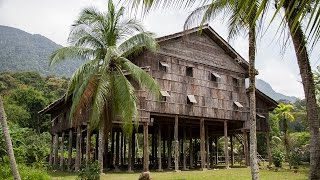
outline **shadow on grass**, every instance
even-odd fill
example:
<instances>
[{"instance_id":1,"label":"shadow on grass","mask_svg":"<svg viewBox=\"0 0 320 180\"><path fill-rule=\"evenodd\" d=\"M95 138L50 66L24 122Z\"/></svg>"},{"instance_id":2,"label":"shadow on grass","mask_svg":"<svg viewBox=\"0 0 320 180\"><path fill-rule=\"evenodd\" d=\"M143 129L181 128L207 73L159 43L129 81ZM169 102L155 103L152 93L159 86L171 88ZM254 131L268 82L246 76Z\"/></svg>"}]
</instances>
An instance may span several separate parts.
<instances>
[{"instance_id":1,"label":"shadow on grass","mask_svg":"<svg viewBox=\"0 0 320 180\"><path fill-rule=\"evenodd\" d=\"M77 176L77 173L73 172L69 172L55 171L49 171L48 174L52 177L64 177Z\"/></svg>"}]
</instances>

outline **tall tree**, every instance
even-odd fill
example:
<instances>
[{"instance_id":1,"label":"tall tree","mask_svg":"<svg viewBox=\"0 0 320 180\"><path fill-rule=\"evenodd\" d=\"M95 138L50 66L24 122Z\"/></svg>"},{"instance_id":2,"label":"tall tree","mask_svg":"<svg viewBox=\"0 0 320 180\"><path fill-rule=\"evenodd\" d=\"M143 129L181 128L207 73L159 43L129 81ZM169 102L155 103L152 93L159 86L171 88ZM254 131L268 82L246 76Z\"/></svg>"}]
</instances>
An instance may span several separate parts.
<instances>
[{"instance_id":1,"label":"tall tree","mask_svg":"<svg viewBox=\"0 0 320 180\"><path fill-rule=\"evenodd\" d=\"M6 143L8 156L9 158L10 166L13 176L15 180L19 180L21 179L20 176L16 162L14 154L13 149L12 143L9 131L7 123L6 116L3 104L2 96L0 94L0 121L1 127L3 131L4 137Z\"/></svg>"},{"instance_id":2,"label":"tall tree","mask_svg":"<svg viewBox=\"0 0 320 180\"><path fill-rule=\"evenodd\" d=\"M283 140L286 151L286 156L288 160L289 158L290 152L290 148L288 136L288 121L293 121L294 119L294 117L291 111L295 108L292 105L288 104L284 104L280 103L274 110L274 112L275 116L279 123L282 122L283 136Z\"/></svg>"},{"instance_id":3,"label":"tall tree","mask_svg":"<svg viewBox=\"0 0 320 180\"><path fill-rule=\"evenodd\" d=\"M142 26L136 19L124 19L125 7L116 8L111 0L109 0L107 13L103 13L93 8L86 8L81 12L79 17L72 26L71 32L69 36L69 40L70 46L59 49L52 54L51 58L51 65L67 58L84 58L88 61L76 71L71 79L66 96L66 98L72 97L72 104L70 112L70 117L73 123L77 124L78 116L87 109L89 111L90 121L90 127L95 128L100 124L99 133L99 147L103 147L106 135L109 131L112 125L112 119L116 119L122 120L124 132L131 133L132 129L132 122L138 122L137 98L135 92L136 88L144 88L149 91L157 97L159 96L160 88L151 76L142 69L131 62L128 58L143 49L155 52L158 47L152 33L144 31ZM99 148L99 163L102 173L103 161L103 148ZM133 82L137 83L139 87L134 86Z\"/></svg>"},{"instance_id":4,"label":"tall tree","mask_svg":"<svg viewBox=\"0 0 320 180\"><path fill-rule=\"evenodd\" d=\"M298 64L302 81L303 86L306 99L306 105L307 115L310 133L311 137L310 148L310 174L309 179L320 179L320 152L319 125L319 121L318 117L316 97L314 81L307 48L307 44L305 36L302 28L302 24L300 20L295 19L299 12L304 11L308 12L310 10L302 5L304 5L304 0L297 0L293 1L289 0L285 0L281 5L284 9L286 13L284 13L285 19L289 29L295 51Z\"/></svg>"}]
</instances>

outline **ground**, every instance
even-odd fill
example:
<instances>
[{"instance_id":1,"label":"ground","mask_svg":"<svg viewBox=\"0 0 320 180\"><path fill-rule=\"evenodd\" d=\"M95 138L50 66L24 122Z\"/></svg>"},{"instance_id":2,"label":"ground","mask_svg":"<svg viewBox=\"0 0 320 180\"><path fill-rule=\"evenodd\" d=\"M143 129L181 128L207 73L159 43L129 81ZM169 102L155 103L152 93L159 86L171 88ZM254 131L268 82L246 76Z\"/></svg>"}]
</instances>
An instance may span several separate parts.
<instances>
[{"instance_id":1,"label":"ground","mask_svg":"<svg viewBox=\"0 0 320 180\"><path fill-rule=\"evenodd\" d=\"M251 179L250 168L232 168L230 169L221 169L201 171L197 170L191 171L171 172L151 172L151 176L153 180L198 180L196 179L205 180L219 179L226 180L246 180ZM286 169L282 169L276 172L274 170L260 169L260 175L262 180L303 180L307 179L308 171L307 167L300 167L297 173L294 173L293 170ZM104 180L137 180L140 174L141 173L109 173L102 175L101 179ZM64 173L59 172L55 172L50 174L53 180L67 180L76 179L76 174Z\"/></svg>"}]
</instances>

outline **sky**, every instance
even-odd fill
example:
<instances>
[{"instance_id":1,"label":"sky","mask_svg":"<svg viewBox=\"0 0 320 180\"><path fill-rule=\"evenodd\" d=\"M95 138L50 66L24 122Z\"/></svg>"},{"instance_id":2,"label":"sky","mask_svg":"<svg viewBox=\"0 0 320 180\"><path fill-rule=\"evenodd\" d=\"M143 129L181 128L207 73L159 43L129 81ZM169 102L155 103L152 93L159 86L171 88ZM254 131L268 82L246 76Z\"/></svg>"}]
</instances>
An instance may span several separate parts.
<instances>
[{"instance_id":1,"label":"sky","mask_svg":"<svg viewBox=\"0 0 320 180\"><path fill-rule=\"evenodd\" d=\"M0 0L0 24L17 28L33 34L40 34L50 39L59 44L66 46L71 25L83 7L93 6L102 11L106 10L107 6L107 0L15 0ZM257 78L262 79L270 84L274 90L283 94L303 98L304 96L303 89L294 51L290 41L284 53L280 50L283 44L283 38L275 38L275 34L278 26L274 25L269 27L267 31L264 31L262 38L257 43L257 50L256 67L259 72ZM141 16L137 16L143 23L148 31L154 32L158 37L178 32L183 30L183 25L187 17L191 10L184 10L170 9L168 10L156 10L141 19ZM243 36L229 42L246 60L248 56L248 44L247 37ZM226 40L228 33L227 34L226 24L221 16L208 24ZM316 51L311 51L311 64L313 68L319 65L320 61ZM279 18L274 22L280 22Z\"/></svg>"}]
</instances>

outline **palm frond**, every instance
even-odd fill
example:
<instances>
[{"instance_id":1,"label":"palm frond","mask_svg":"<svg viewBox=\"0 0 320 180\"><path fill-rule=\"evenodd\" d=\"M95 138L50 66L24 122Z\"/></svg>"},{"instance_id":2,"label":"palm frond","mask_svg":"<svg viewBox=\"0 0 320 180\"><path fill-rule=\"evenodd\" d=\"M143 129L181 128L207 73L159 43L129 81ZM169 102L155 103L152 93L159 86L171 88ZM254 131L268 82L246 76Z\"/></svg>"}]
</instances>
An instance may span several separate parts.
<instances>
[{"instance_id":1,"label":"palm frond","mask_svg":"<svg viewBox=\"0 0 320 180\"><path fill-rule=\"evenodd\" d=\"M148 32L142 32L130 38L118 46L118 49L120 53L120 56L127 57L132 54L137 52L138 51L142 50L142 48L144 48L152 52L155 52L159 47L158 43L155 40L152 33Z\"/></svg>"},{"instance_id":2,"label":"palm frond","mask_svg":"<svg viewBox=\"0 0 320 180\"><path fill-rule=\"evenodd\" d=\"M113 84L113 94L114 102L113 100L115 113L116 114L122 119L123 125L124 132L131 134L132 130L132 122L135 122L135 124L138 124L138 120L137 99L135 89L128 80L123 73L120 67L117 67L117 73L113 73L113 79L114 77Z\"/></svg>"},{"instance_id":3,"label":"palm frond","mask_svg":"<svg viewBox=\"0 0 320 180\"><path fill-rule=\"evenodd\" d=\"M136 81L143 87L151 93L156 99L160 97L160 87L152 77L146 72L126 58L120 57L121 60L123 64L122 63L122 68L128 72L129 72L130 76Z\"/></svg>"},{"instance_id":4,"label":"palm frond","mask_svg":"<svg viewBox=\"0 0 320 180\"><path fill-rule=\"evenodd\" d=\"M83 59L90 59L92 58L94 54L94 50L93 49L80 47L74 46L67 46L69 47L64 47L57 50L52 53L49 58L49 65L50 67L64 60Z\"/></svg>"}]
</instances>

